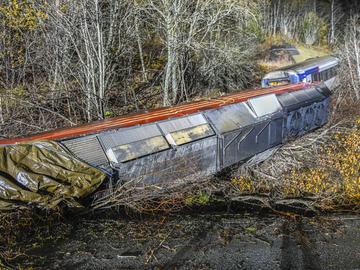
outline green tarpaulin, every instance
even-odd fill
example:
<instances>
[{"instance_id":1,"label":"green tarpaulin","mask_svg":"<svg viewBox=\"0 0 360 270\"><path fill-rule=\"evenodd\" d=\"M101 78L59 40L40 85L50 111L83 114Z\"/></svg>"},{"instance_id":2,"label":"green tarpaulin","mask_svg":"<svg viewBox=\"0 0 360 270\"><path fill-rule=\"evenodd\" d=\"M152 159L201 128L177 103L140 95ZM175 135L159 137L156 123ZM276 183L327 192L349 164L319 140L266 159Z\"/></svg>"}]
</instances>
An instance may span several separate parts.
<instances>
[{"instance_id":1,"label":"green tarpaulin","mask_svg":"<svg viewBox=\"0 0 360 270\"><path fill-rule=\"evenodd\" d=\"M0 209L7 209L26 204L35 204L43 207L50 208L55 206L62 201L66 201L76 205L76 199L80 199L96 190L106 177L103 172L78 160L62 148L57 142L47 142L39 142L0 146Z\"/></svg>"}]
</instances>

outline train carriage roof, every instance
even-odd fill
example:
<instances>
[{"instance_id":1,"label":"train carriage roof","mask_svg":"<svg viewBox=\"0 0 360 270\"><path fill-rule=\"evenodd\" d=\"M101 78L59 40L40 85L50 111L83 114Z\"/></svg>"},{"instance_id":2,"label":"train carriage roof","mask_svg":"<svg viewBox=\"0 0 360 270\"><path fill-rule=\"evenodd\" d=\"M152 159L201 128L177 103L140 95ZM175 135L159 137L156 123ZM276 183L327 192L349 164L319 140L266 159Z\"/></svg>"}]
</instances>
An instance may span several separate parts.
<instances>
[{"instance_id":1,"label":"train carriage roof","mask_svg":"<svg viewBox=\"0 0 360 270\"><path fill-rule=\"evenodd\" d=\"M302 90L311 86L311 85L304 83L299 84L282 86L281 87L253 89L241 91L233 94L223 96L218 98L198 101L170 107L157 109L147 112L121 116L109 119L102 120L83 125L49 131L25 137L12 138L0 140L0 145L11 144L41 140L61 140L80 137L86 135L96 134L104 131L156 122L169 119L175 117L179 117L188 115L207 110L214 109L233 104L243 102L255 97L272 94L279 94Z\"/></svg>"}]
</instances>

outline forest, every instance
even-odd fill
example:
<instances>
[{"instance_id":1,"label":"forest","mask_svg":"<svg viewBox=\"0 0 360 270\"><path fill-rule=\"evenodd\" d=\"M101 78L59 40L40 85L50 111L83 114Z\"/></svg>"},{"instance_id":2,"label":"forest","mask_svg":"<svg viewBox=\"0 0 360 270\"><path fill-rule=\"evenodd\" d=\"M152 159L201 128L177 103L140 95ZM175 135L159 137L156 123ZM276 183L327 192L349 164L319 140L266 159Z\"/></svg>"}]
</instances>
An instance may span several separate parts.
<instances>
[{"instance_id":1,"label":"forest","mask_svg":"<svg viewBox=\"0 0 360 270\"><path fill-rule=\"evenodd\" d=\"M0 60L0 136L10 137L87 122L126 113L167 105L171 105L215 93L225 93L259 85L259 79L268 68L258 64L271 43L289 41L328 49L343 60L343 94L350 99L360 100L359 81L360 77L359 58L359 3L355 1L342 1L298 0L294 1L270 0L197 0L152 0L146 1L128 0L114 1L110 0L46 1L8 0L0 4L1 49Z\"/></svg>"}]
</instances>

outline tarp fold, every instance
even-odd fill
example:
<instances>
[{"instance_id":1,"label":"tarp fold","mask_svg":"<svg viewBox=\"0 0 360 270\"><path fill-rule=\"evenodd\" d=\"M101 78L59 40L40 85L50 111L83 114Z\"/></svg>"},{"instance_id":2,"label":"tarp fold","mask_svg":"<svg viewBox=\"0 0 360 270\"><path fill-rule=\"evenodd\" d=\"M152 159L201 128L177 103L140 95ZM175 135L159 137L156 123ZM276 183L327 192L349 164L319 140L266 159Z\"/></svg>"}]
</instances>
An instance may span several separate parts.
<instances>
[{"instance_id":1,"label":"tarp fold","mask_svg":"<svg viewBox=\"0 0 360 270\"><path fill-rule=\"evenodd\" d=\"M107 176L103 172L77 159L60 146L58 143L50 141L40 141L42 142L25 143L12 145L0 146L0 209L15 207L20 204L36 204L46 208L51 208L55 206L60 202L64 200L75 204L76 200L84 197L97 189Z\"/></svg>"}]
</instances>

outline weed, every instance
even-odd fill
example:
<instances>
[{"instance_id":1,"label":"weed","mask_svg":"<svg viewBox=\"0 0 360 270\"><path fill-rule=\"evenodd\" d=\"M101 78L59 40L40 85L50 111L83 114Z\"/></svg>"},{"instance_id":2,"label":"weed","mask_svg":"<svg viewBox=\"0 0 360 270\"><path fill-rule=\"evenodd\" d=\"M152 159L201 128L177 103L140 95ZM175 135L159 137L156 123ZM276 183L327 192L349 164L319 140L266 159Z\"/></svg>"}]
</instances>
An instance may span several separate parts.
<instances>
[{"instance_id":1,"label":"weed","mask_svg":"<svg viewBox=\"0 0 360 270\"><path fill-rule=\"evenodd\" d=\"M196 194L185 197L185 204L188 206L192 206L196 205L201 206L207 205L210 203L211 199L211 195L206 192L202 191L201 191L197 194Z\"/></svg>"}]
</instances>

